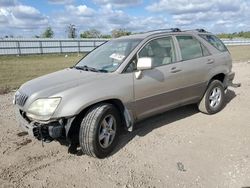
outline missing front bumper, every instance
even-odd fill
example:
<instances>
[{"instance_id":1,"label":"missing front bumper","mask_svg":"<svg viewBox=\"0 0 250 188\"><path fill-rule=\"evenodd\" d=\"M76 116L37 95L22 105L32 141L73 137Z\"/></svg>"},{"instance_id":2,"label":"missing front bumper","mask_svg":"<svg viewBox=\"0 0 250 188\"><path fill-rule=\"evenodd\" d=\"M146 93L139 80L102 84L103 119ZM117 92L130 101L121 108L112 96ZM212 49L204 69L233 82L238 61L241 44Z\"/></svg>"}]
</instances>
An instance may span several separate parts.
<instances>
[{"instance_id":1,"label":"missing front bumper","mask_svg":"<svg viewBox=\"0 0 250 188\"><path fill-rule=\"evenodd\" d=\"M40 122L28 121L19 109L16 109L16 115L19 125L23 131L28 132L29 135L45 142L50 142L54 140L54 139L65 138L65 130L64 126L63 121L57 121L41 123Z\"/></svg>"}]
</instances>

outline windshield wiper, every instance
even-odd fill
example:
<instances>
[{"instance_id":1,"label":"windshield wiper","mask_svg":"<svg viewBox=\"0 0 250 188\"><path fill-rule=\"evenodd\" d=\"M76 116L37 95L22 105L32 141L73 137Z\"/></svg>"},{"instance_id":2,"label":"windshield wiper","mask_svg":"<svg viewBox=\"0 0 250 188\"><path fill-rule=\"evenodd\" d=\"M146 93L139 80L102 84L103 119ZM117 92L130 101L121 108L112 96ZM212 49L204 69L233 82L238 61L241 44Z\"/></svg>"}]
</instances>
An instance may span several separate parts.
<instances>
[{"instance_id":1,"label":"windshield wiper","mask_svg":"<svg viewBox=\"0 0 250 188\"><path fill-rule=\"evenodd\" d=\"M89 67L85 65L83 66L74 66L75 69L84 70L85 71L89 71L98 72L95 68Z\"/></svg>"},{"instance_id":2,"label":"windshield wiper","mask_svg":"<svg viewBox=\"0 0 250 188\"><path fill-rule=\"evenodd\" d=\"M100 70L92 67L89 67L85 65L83 66L74 66L73 68L86 71L99 72L109 72L107 70L101 69Z\"/></svg>"}]
</instances>

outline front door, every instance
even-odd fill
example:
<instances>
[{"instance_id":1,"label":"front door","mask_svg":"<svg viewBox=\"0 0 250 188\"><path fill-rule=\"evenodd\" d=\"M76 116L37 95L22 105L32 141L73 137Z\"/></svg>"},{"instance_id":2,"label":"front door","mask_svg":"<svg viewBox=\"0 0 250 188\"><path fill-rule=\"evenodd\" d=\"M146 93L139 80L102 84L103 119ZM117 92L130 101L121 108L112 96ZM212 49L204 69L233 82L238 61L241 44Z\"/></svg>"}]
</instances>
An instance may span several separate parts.
<instances>
[{"instance_id":1,"label":"front door","mask_svg":"<svg viewBox=\"0 0 250 188\"><path fill-rule=\"evenodd\" d=\"M164 37L151 40L138 52L138 58L145 57L151 57L153 65L153 69L149 70L142 71L142 77L138 79L134 76L134 90L136 110L137 119L141 119L163 111L168 107L175 106L182 97L180 96L182 95L178 90L181 81L180 77L181 73L181 68L176 61L176 53L172 37Z\"/></svg>"}]
</instances>

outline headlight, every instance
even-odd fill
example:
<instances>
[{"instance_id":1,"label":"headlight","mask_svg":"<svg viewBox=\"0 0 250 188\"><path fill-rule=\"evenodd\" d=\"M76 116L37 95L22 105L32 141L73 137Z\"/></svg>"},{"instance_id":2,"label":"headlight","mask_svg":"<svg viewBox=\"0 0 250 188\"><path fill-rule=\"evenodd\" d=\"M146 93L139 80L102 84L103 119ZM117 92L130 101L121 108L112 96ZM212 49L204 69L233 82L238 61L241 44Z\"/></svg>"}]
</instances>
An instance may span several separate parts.
<instances>
[{"instance_id":1,"label":"headlight","mask_svg":"<svg viewBox=\"0 0 250 188\"><path fill-rule=\"evenodd\" d=\"M61 98L48 98L46 99L38 99L32 103L28 109L27 114L27 116L33 118L41 120L47 120L52 116L55 111L61 100Z\"/></svg>"},{"instance_id":2,"label":"headlight","mask_svg":"<svg viewBox=\"0 0 250 188\"><path fill-rule=\"evenodd\" d=\"M15 106L16 102L16 96L20 95L19 94L19 91L17 90L14 95L13 98L13 103Z\"/></svg>"}]
</instances>

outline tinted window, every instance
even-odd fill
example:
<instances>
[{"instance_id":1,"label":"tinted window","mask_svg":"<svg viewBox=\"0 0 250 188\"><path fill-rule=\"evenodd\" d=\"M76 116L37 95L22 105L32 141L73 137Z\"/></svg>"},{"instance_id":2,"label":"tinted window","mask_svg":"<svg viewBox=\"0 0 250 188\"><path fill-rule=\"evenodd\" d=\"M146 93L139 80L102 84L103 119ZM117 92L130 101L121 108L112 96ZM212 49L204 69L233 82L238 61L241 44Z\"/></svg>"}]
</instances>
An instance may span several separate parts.
<instances>
[{"instance_id":1,"label":"tinted window","mask_svg":"<svg viewBox=\"0 0 250 188\"><path fill-rule=\"evenodd\" d=\"M222 51L227 51L227 48L226 47L221 40L216 37L217 36L212 35L208 35L200 34L199 36L206 40L208 42L213 46L219 50Z\"/></svg>"},{"instance_id":2,"label":"tinted window","mask_svg":"<svg viewBox=\"0 0 250 188\"><path fill-rule=\"evenodd\" d=\"M176 61L175 49L173 44L172 37L167 37L163 38L157 39L151 41L144 46L142 50L138 53L139 58L144 57L148 57L152 58L153 66L155 67L163 65L169 64Z\"/></svg>"},{"instance_id":3,"label":"tinted window","mask_svg":"<svg viewBox=\"0 0 250 188\"><path fill-rule=\"evenodd\" d=\"M179 43L180 48L182 57L182 60L187 60L197 58L204 56L209 55L209 53L208 51L198 40L191 36L178 36L176 37Z\"/></svg>"}]
</instances>

